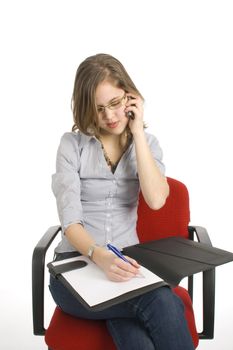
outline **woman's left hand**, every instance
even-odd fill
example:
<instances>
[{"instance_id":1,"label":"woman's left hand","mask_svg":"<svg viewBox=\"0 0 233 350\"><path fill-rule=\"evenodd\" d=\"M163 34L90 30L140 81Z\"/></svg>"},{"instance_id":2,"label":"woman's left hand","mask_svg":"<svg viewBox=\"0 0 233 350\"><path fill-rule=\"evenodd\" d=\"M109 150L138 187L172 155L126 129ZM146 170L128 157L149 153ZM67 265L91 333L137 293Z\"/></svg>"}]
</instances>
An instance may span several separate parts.
<instances>
[{"instance_id":1,"label":"woman's left hand","mask_svg":"<svg viewBox=\"0 0 233 350\"><path fill-rule=\"evenodd\" d=\"M133 134L143 131L144 127L143 120L143 101L140 96L135 95L131 93L130 93L126 95L128 99L126 103L125 113L127 114L129 112L133 112L134 116L134 120L129 117L129 127L132 133Z\"/></svg>"}]
</instances>

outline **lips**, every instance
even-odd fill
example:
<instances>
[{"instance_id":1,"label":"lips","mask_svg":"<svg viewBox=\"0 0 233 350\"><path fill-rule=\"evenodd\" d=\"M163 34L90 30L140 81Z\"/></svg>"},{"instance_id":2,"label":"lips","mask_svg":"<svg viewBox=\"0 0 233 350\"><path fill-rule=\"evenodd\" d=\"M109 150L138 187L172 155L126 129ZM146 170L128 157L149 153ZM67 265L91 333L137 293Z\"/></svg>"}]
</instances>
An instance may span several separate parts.
<instances>
[{"instance_id":1,"label":"lips","mask_svg":"<svg viewBox=\"0 0 233 350\"><path fill-rule=\"evenodd\" d=\"M108 127L112 129L116 128L118 126L119 122L119 121L112 123L108 123L107 126Z\"/></svg>"}]
</instances>

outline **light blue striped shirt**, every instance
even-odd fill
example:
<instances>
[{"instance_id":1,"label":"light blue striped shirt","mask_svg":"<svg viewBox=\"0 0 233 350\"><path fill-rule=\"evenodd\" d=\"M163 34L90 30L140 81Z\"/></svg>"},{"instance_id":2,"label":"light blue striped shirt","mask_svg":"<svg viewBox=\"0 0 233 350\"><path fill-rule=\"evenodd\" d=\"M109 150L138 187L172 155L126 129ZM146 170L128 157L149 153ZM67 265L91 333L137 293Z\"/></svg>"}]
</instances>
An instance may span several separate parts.
<instances>
[{"instance_id":1,"label":"light blue striped shirt","mask_svg":"<svg viewBox=\"0 0 233 350\"><path fill-rule=\"evenodd\" d=\"M63 252L74 251L75 249L68 241L63 231L71 224L77 223L81 223L93 238L97 244L103 246L110 242L115 245L120 249L126 246L138 243L138 238L136 230L138 196L139 192L139 182L137 172L137 166L134 142L132 142L121 158L113 175L106 162L99 140L92 136L87 136L80 132L68 132L63 135L61 139L57 154L56 167L56 172L52 177L52 189L56 198L58 213L62 229L62 237L61 241L56 249L56 252ZM162 151L156 138L149 133L145 133L150 148L154 158L161 172L164 173L164 166L162 162Z\"/></svg>"}]
</instances>

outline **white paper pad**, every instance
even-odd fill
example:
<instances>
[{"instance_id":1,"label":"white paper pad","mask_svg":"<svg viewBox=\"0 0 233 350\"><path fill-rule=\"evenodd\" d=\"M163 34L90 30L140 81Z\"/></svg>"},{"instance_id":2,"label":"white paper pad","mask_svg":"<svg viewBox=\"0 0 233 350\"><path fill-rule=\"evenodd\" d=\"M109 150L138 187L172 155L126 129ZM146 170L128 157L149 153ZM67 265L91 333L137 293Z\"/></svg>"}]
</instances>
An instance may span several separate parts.
<instances>
[{"instance_id":1,"label":"white paper pad","mask_svg":"<svg viewBox=\"0 0 233 350\"><path fill-rule=\"evenodd\" d=\"M77 292L86 302L90 306L94 306L114 298L131 291L159 282L164 281L153 273L147 269L141 266L140 271L144 277L137 276L128 281L124 282L113 282L109 280L101 269L95 264L87 258L83 256L77 257L53 262L52 264L55 266L73 261L80 260L87 262L87 264L85 267L62 273L62 275L67 281Z\"/></svg>"}]
</instances>

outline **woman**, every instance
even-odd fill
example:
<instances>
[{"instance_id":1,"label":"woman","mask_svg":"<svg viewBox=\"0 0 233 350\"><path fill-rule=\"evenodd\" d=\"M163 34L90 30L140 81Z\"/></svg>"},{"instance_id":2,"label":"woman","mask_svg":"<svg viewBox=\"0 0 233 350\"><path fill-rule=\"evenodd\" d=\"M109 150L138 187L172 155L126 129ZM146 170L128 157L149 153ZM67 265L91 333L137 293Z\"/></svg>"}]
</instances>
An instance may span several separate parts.
<instances>
[{"instance_id":1,"label":"woman","mask_svg":"<svg viewBox=\"0 0 233 350\"><path fill-rule=\"evenodd\" d=\"M80 254L87 256L99 266L110 280L121 283L135 277L139 272L140 265L129 257L130 264L116 256L105 247L110 242L119 248L138 243L136 228L138 195L140 189L148 206L155 210L163 206L169 193L162 160L162 152L155 137L145 132L143 120L143 98L121 63L111 55L99 54L88 58L80 64L76 74L72 102L74 121L72 132L64 134L61 140L57 155L56 172L53 176L53 191L56 197L59 216L62 227L62 239L55 252L57 260ZM51 277L50 289L56 303L66 312L77 317L93 319L105 319L110 333L118 349L135 349L184 350L194 349L184 315L182 302L169 287L162 287L138 297L100 312L92 312L85 309L58 280Z\"/></svg>"}]
</instances>

